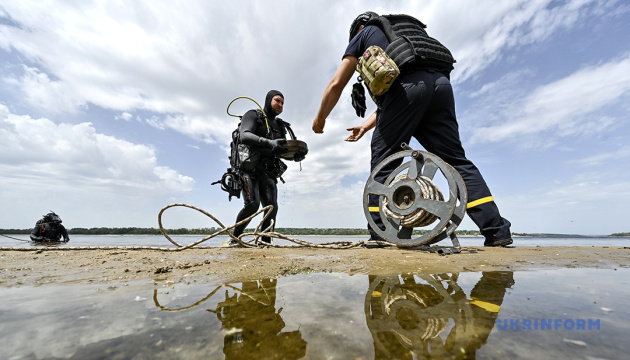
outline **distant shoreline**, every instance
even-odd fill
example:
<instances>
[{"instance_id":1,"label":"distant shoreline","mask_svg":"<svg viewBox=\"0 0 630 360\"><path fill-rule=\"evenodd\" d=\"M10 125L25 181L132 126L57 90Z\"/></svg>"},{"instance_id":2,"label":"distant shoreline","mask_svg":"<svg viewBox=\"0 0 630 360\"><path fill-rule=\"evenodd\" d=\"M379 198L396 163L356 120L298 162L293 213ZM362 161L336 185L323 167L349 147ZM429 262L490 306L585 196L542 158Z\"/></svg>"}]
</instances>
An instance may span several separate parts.
<instances>
[{"instance_id":1,"label":"distant shoreline","mask_svg":"<svg viewBox=\"0 0 630 360\"><path fill-rule=\"evenodd\" d=\"M109 228L101 227L99 228L73 228L68 230L69 235L123 235L144 236L163 235L159 228L137 228L133 227L121 228ZM345 236L362 236L369 235L368 229L340 228L278 228L274 231L286 235ZM616 233L608 235L555 234L551 233L512 233L513 238L524 237L555 238L577 238L626 237L630 238L630 232ZM212 227L206 228L189 229L185 228L171 229L164 229L170 235L206 235L214 233L221 229ZM30 234L33 229L0 229L0 234L5 235L19 235ZM457 236L479 237L483 237L478 230L461 230L456 232ZM423 235L426 231L415 230L413 236ZM254 229L246 229L246 232L253 232Z\"/></svg>"}]
</instances>

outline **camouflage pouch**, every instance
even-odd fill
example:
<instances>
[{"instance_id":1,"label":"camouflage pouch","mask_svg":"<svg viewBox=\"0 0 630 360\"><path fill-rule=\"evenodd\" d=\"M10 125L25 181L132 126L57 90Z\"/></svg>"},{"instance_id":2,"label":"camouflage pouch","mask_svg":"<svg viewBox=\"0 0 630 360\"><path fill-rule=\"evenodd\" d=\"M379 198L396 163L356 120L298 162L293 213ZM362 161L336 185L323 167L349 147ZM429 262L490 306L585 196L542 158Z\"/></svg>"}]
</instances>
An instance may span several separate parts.
<instances>
[{"instance_id":1,"label":"camouflage pouch","mask_svg":"<svg viewBox=\"0 0 630 360\"><path fill-rule=\"evenodd\" d=\"M373 99L386 93L389 89L393 82L398 76L400 72L397 66L384 50L375 45L369 47L360 58L356 70L357 70L369 89Z\"/></svg>"}]
</instances>

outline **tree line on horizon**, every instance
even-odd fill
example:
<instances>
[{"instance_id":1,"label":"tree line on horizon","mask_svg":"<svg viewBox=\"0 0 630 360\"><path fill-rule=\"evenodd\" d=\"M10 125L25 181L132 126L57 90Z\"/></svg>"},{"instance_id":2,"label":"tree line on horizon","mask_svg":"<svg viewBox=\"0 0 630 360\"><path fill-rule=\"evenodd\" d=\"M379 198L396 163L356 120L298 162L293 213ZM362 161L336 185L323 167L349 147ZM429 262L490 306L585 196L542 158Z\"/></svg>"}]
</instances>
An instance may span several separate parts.
<instances>
[{"instance_id":1,"label":"tree line on horizon","mask_svg":"<svg viewBox=\"0 0 630 360\"><path fill-rule=\"evenodd\" d=\"M76 228L68 229L69 235L163 235L159 228L122 227L122 228L98 227L96 228ZM355 228L276 228L276 232L287 235L320 235L318 236L333 235L341 236L350 235L369 235L368 229L363 228L359 229ZM170 229L165 229L166 233L170 235L209 235L221 230L220 228L210 227L208 228L196 228L190 229L186 228ZM33 229L0 229L0 233L5 234L29 234ZM481 236L479 230L456 230L456 234L460 236ZM562 234L541 234L513 233L513 236L539 236L550 237L565 236ZM624 232L620 233L614 233L607 236L616 237L630 237L630 232ZM414 230L413 235L420 236L427 233L430 230ZM248 228L245 232L253 232L254 228Z\"/></svg>"},{"instance_id":2,"label":"tree line on horizon","mask_svg":"<svg viewBox=\"0 0 630 360\"><path fill-rule=\"evenodd\" d=\"M159 228L124 227L120 228L98 227L99 228L75 228L67 229L69 235L161 235L162 233ZM341 236L346 235L369 235L368 229L363 228L359 229L355 228L276 228L275 232L287 235L337 235ZM191 229L185 228L169 229L165 229L166 233L170 235L209 235L221 230L220 228L210 227L208 228L195 228ZM29 234L33 229L0 229L0 233L15 234ZM458 235L466 235L470 236L479 235L479 231L469 230L457 230ZM430 230L414 230L413 235L423 235ZM253 232L255 228L247 228L245 232Z\"/></svg>"}]
</instances>

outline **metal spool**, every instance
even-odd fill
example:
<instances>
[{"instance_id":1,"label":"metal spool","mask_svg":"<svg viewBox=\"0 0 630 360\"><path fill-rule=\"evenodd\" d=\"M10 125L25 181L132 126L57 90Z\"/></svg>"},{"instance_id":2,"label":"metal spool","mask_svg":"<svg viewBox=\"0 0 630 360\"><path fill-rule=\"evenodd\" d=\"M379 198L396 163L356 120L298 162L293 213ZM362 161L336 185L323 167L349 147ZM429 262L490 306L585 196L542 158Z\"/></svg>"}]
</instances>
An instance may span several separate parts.
<instances>
[{"instance_id":1,"label":"metal spool","mask_svg":"<svg viewBox=\"0 0 630 360\"><path fill-rule=\"evenodd\" d=\"M294 139L287 139L284 147L288 150L286 153L279 155L280 158L289 160L293 160L296 155L304 155L308 154L308 147L306 142L300 140Z\"/></svg>"},{"instance_id":2,"label":"metal spool","mask_svg":"<svg viewBox=\"0 0 630 360\"><path fill-rule=\"evenodd\" d=\"M404 151L391 155L378 164L369 176L364 190L363 201L364 212L369 224L382 238L401 247L409 247L434 244L450 236L454 246L460 247L454 232L463 219L466 210L467 194L463 180L457 171L437 156L429 152L411 149L408 145L403 144ZM368 195L379 195L379 214L385 226L384 231L377 227L370 214L368 200ZM383 184L375 180L376 174L391 163L403 161L388 177ZM440 191L432 181L439 173L446 181L449 187ZM413 230L418 227L428 231L424 235L413 238ZM411 222L406 220L413 216L422 217L425 221ZM437 190L440 194L433 193Z\"/></svg>"}]
</instances>

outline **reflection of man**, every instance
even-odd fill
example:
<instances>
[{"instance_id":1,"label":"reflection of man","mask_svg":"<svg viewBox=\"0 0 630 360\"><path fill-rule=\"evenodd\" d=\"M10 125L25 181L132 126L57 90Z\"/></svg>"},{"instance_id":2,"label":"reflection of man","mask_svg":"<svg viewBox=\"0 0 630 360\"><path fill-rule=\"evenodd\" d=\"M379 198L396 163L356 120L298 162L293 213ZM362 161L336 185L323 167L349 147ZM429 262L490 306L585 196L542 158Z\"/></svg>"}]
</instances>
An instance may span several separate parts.
<instances>
[{"instance_id":1,"label":"reflection of man","mask_svg":"<svg viewBox=\"0 0 630 360\"><path fill-rule=\"evenodd\" d=\"M470 294L473 316L475 320L475 334L472 340L466 348L466 352L473 354L485 344L494 326L507 289L514 286L513 273L509 271L497 271L493 272L483 272L481 278L472 290Z\"/></svg>"},{"instance_id":2,"label":"reflection of man","mask_svg":"<svg viewBox=\"0 0 630 360\"><path fill-rule=\"evenodd\" d=\"M507 288L514 284L512 272L485 272L471 293L472 302L457 284L458 274L421 275L396 277L382 277L370 276L370 287L366 296L365 305L366 321L374 340L375 359L448 358L453 357L474 358L476 350L484 345L494 325Z\"/></svg>"},{"instance_id":3,"label":"reflection of man","mask_svg":"<svg viewBox=\"0 0 630 360\"><path fill-rule=\"evenodd\" d=\"M298 359L304 357L306 353L306 344L299 331L280 332L286 326L280 314L282 308L276 312L275 308L277 279L266 279L266 280L246 282L242 283L242 290L230 297L226 290L226 300L218 304L217 318L222 322L222 327L227 334L224 340L224 353L227 359L259 359L276 358L281 353L283 359Z\"/></svg>"}]
</instances>

